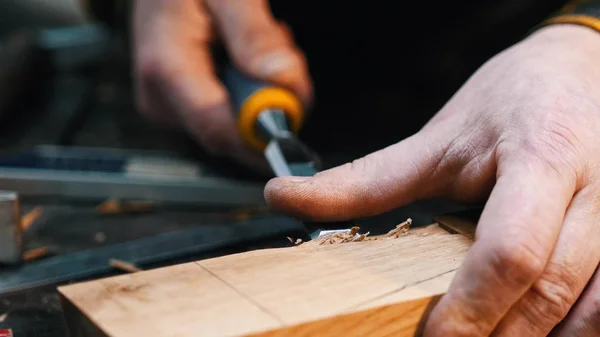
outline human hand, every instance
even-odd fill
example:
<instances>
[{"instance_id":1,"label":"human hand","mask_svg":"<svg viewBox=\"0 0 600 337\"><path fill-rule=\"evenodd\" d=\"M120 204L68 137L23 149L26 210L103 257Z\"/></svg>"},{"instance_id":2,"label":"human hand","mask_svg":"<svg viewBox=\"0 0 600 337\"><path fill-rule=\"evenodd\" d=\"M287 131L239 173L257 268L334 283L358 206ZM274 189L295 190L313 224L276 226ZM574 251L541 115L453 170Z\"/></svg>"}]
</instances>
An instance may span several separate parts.
<instances>
[{"instance_id":1,"label":"human hand","mask_svg":"<svg viewBox=\"0 0 600 337\"><path fill-rule=\"evenodd\" d=\"M552 332L556 336L597 336L600 332L600 273L597 269L600 261L600 135L600 34L583 27L550 25L493 58L479 69L420 132L398 143L348 164L308 177L276 178L268 183L264 194L268 204L275 209L301 218L322 221L336 221L375 215L420 199L443 196L462 201L473 201L489 196L477 227L476 240L446 294L431 313L425 329L425 336L545 336Z\"/></svg>"},{"instance_id":2,"label":"human hand","mask_svg":"<svg viewBox=\"0 0 600 337\"><path fill-rule=\"evenodd\" d=\"M252 152L239 138L227 92L216 76L209 45L218 38L226 47L233 61L240 70L260 79L270 81L293 90L306 105L311 99L312 87L304 57L294 44L291 34L285 26L274 19L270 13L267 0L137 0L135 4L134 21L134 45L136 92L139 106L144 115L157 122L184 127L208 150L217 155L230 156L242 163L254 166L264 164L262 157Z\"/></svg>"}]
</instances>

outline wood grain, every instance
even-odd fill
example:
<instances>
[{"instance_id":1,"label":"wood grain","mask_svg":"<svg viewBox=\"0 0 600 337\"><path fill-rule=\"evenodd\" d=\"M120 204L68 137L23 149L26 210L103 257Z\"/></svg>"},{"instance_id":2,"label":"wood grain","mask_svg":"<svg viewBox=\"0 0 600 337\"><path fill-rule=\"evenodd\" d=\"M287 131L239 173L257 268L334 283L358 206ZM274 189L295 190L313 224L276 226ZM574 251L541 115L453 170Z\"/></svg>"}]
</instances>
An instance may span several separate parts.
<instances>
[{"instance_id":1,"label":"wood grain","mask_svg":"<svg viewBox=\"0 0 600 337\"><path fill-rule=\"evenodd\" d=\"M149 336L257 336L412 336L419 333L420 322L439 297L446 291L455 272L462 262L472 242L469 238L459 234L452 234L435 226L424 229L412 230L408 235L394 239L385 239L330 245L311 245L254 251L72 285L59 288L65 306L70 308L67 320L74 337L92 335L76 331L100 331L99 336L122 337ZM85 329L81 325L93 325Z\"/></svg>"}]
</instances>

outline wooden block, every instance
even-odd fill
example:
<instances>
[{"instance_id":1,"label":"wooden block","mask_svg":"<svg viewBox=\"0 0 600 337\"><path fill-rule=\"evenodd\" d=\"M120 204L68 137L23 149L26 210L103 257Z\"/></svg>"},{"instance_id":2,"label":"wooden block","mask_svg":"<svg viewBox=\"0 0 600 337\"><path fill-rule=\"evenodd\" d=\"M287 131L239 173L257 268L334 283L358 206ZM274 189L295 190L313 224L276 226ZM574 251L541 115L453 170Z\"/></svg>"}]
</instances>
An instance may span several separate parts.
<instances>
[{"instance_id":1,"label":"wooden block","mask_svg":"<svg viewBox=\"0 0 600 337\"><path fill-rule=\"evenodd\" d=\"M451 234L435 225L425 229L411 230L407 235L397 238L328 245L302 245L294 247L254 251L66 286L60 288L67 321L73 337L86 336L132 337L141 336L203 336L210 337L233 336L259 337L290 336L413 336L418 332L420 323L436 301L448 288L454 274L463 261L473 240L459 234Z\"/></svg>"},{"instance_id":2,"label":"wooden block","mask_svg":"<svg viewBox=\"0 0 600 337\"><path fill-rule=\"evenodd\" d=\"M457 215L446 215L444 216L439 216L435 217L435 221L439 224L439 226L454 234L457 233L465 236L475 241L476 227L476 223L471 219L466 219Z\"/></svg>"}]
</instances>

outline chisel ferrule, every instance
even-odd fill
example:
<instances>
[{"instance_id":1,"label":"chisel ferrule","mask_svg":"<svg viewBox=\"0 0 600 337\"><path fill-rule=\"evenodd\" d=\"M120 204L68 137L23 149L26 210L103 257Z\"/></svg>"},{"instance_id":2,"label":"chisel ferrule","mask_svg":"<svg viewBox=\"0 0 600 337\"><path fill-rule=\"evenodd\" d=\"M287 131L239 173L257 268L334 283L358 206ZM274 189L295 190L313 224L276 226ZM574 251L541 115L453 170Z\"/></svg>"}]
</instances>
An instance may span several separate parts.
<instances>
[{"instance_id":1,"label":"chisel ferrule","mask_svg":"<svg viewBox=\"0 0 600 337\"><path fill-rule=\"evenodd\" d=\"M294 133L298 132L303 122L304 117L302 105L295 95L284 89L275 87L266 87L258 90L253 93L242 103L239 111L238 124L238 129L242 140L255 150L262 151L266 148L268 141L262 138L258 133L257 127L259 115L263 112L269 110L276 110L281 111L285 114L290 130Z\"/></svg>"},{"instance_id":2,"label":"chisel ferrule","mask_svg":"<svg viewBox=\"0 0 600 337\"><path fill-rule=\"evenodd\" d=\"M297 133L301 127L304 121L304 109L302 104L295 94L284 88L275 86L270 83L252 78L242 73L234 67L230 66L225 68L223 76L223 81L228 90L231 101L237 120L238 131L243 141L250 147L255 150L260 152L264 151L267 146L269 139L264 139L258 131L259 117L263 112L276 110L284 113L287 120L287 124L291 132Z\"/></svg>"}]
</instances>

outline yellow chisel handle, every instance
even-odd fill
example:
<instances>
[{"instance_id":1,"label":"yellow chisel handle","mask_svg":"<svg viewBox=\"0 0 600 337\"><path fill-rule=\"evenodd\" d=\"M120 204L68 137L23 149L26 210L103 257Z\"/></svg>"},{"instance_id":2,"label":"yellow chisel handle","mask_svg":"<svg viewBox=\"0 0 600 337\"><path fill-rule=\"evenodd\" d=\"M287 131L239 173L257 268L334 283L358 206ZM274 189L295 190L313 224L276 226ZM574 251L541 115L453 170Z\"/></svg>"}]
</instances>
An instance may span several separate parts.
<instances>
[{"instance_id":1,"label":"yellow chisel handle","mask_svg":"<svg viewBox=\"0 0 600 337\"><path fill-rule=\"evenodd\" d=\"M271 109L277 109L284 112L287 118L289 126L292 132L297 133L304 122L304 109L300 101L295 94L288 90L263 81L256 80L247 76L232 66L228 66L224 72L223 81L228 91L237 119L237 124L238 130L242 139L248 146L257 151L263 151L266 147L268 143L268 139L262 139L257 132L257 119L261 112Z\"/></svg>"}]
</instances>

